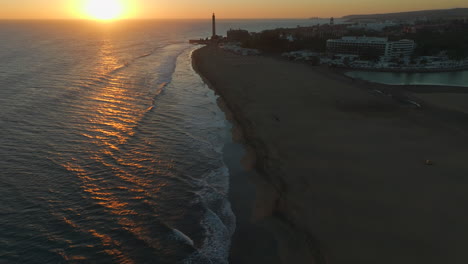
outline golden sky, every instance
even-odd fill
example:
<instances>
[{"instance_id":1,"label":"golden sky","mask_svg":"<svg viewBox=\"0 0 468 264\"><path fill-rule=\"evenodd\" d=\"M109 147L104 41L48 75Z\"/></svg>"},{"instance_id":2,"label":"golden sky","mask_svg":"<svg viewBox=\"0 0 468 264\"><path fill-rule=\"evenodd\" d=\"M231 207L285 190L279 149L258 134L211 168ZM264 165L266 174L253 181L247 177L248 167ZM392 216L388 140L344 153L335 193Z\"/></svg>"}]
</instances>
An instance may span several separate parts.
<instances>
[{"instance_id":1,"label":"golden sky","mask_svg":"<svg viewBox=\"0 0 468 264\"><path fill-rule=\"evenodd\" d=\"M0 0L0 19L51 19L74 18L91 18L84 10L87 1L120 1L125 8L120 18L160 19L183 18L208 18L212 12L216 12L219 18L292 18L325 17L340 17L344 15L393 12L430 9L439 9L459 7L468 7L468 0L381 0Z\"/></svg>"}]
</instances>

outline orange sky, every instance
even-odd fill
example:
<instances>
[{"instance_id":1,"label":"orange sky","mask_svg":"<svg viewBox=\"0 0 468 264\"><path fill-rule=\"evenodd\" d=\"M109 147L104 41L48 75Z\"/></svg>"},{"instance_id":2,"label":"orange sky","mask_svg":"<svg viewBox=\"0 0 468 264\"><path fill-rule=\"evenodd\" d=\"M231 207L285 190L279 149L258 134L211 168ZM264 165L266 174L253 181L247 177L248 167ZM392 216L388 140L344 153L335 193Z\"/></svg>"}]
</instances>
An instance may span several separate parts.
<instances>
[{"instance_id":1,"label":"orange sky","mask_svg":"<svg viewBox=\"0 0 468 264\"><path fill-rule=\"evenodd\" d=\"M215 11L219 18L305 18L314 16L325 17L338 17L350 14L381 13L414 10L451 8L458 7L468 7L467 0L386 0L115 0L125 2L128 10L121 18L205 18ZM0 0L0 19L32 19L43 18L47 19L68 18L85 18L82 8L87 0Z\"/></svg>"}]
</instances>

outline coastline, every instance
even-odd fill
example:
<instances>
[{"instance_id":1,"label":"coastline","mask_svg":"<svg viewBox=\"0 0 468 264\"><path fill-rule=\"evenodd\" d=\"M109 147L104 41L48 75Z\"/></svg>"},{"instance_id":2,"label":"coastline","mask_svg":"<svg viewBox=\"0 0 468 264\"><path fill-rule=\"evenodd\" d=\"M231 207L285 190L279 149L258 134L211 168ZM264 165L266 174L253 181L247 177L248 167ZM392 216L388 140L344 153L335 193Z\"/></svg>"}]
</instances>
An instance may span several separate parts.
<instances>
[{"instance_id":1,"label":"coastline","mask_svg":"<svg viewBox=\"0 0 468 264\"><path fill-rule=\"evenodd\" d=\"M351 71L355 71L376 72L381 72L402 73L440 73L451 72L466 71L468 70L468 66L462 66L464 67L452 68L417 68L413 69L407 68L409 69L402 68L404 69L392 68L366 68L362 67L350 68L337 68L339 69L350 72Z\"/></svg>"},{"instance_id":2,"label":"coastline","mask_svg":"<svg viewBox=\"0 0 468 264\"><path fill-rule=\"evenodd\" d=\"M299 227L284 214L279 208L284 203L282 195L285 186L278 175L282 174L281 169L273 163L279 161L274 151L269 150L267 144L255 136L255 130L254 126L231 101L225 99L225 93L214 84L200 68L199 61L200 57L198 53L201 49L214 48L208 45L192 52L192 64L193 68L207 85L211 89L219 96L218 105L226 115L227 120L233 124L232 131L234 141L243 145L246 151L241 161L245 170L230 179L230 193L229 197L235 214L237 218L237 228L233 236L231 254L229 261L234 264L263 263L275 264L286 263L327 263L326 258L314 237L305 230ZM250 186L249 191L244 194L244 185ZM246 171L255 170L246 175ZM279 181L270 181L275 179Z\"/></svg>"},{"instance_id":3,"label":"coastline","mask_svg":"<svg viewBox=\"0 0 468 264\"><path fill-rule=\"evenodd\" d=\"M415 263L439 263L443 260L459 261L460 256L453 251L466 240L460 236L454 238L446 235L455 232L468 235L467 227L457 225L443 225L443 233L434 233L440 223L446 223L454 218L467 217L458 206L468 199L458 186L463 185L468 168L465 162L467 125L460 122L468 120L465 114L453 115L454 110L434 105L416 97L423 105L423 110L410 107L398 98L414 98L408 87L389 86L354 80L323 68L261 57L243 57L227 53L214 47L205 47L193 52L194 68L222 98L244 136L244 143L252 147L256 157L255 167L258 173L253 182L257 192L254 209L254 222L261 222L275 235L281 263ZM427 159L435 159L436 166L429 167L423 163ZM449 240L449 245L439 245L442 240ZM441 180L440 175L451 175L448 179ZM433 200L441 196L443 201ZM283 69L288 66L288 75Z\"/></svg>"},{"instance_id":4,"label":"coastline","mask_svg":"<svg viewBox=\"0 0 468 264\"><path fill-rule=\"evenodd\" d=\"M228 197L231 203L232 209L236 217L236 229L231 241L231 248L230 252L229 263L234 264L256 264L260 263L281 264L277 252L277 243L270 229L271 224L268 220L257 222L253 219L256 217L254 208L257 192L254 181L259 179L255 168L256 158L256 154L244 136L244 132L238 120L239 120L220 95L217 101L219 107L225 114L226 118L231 124L232 142L227 142L223 150L223 158L230 172L229 187L229 193ZM209 89L213 90L218 95L218 91L205 76L200 73L193 55L196 51L192 51L192 67L196 73L200 76Z\"/></svg>"}]
</instances>

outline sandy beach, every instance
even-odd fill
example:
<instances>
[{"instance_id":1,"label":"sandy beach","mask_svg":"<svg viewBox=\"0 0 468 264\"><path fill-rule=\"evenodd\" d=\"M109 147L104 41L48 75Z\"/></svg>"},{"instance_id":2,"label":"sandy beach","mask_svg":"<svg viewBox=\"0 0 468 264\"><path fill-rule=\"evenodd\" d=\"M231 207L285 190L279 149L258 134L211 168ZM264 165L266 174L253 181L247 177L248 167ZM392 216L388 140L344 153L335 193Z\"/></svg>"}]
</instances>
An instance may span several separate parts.
<instances>
[{"instance_id":1,"label":"sandy beach","mask_svg":"<svg viewBox=\"0 0 468 264\"><path fill-rule=\"evenodd\" d=\"M231 187L231 197L235 214L241 215L240 225L233 242L231 263L269 263L260 256L271 256L282 263L357 263L362 264L467 263L468 228L467 221L468 187L468 120L466 107L456 94L462 90L450 90L449 94L440 89L430 94L424 93L423 88L395 87L367 83L350 79L325 69L268 57L244 57L225 52L215 47L204 47L193 53L194 67L222 98L224 104L243 135L243 143L249 146L255 156L255 172L246 177L234 172ZM247 249L257 254L257 262L242 260L237 257L250 254ZM411 98L423 107L417 108L400 98ZM266 242L246 242L256 241L259 236ZM266 232L270 237L261 235Z\"/></svg>"}]
</instances>

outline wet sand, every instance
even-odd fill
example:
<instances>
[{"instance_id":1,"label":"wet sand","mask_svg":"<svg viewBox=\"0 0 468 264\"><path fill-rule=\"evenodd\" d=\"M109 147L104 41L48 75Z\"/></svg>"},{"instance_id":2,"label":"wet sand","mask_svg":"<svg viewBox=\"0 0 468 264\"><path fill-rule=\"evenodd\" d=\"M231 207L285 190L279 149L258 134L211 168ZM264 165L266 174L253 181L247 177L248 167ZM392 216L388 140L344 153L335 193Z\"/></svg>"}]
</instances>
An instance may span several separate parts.
<instances>
[{"instance_id":1,"label":"wet sand","mask_svg":"<svg viewBox=\"0 0 468 264\"><path fill-rule=\"evenodd\" d=\"M234 238L231 263L270 263L261 256L268 256L284 263L389 263L468 263L468 255L464 247L468 244L468 213L465 208L468 203L468 119L467 114L445 106L451 103L445 100L442 106L410 92L406 89L351 80L325 69L266 57L244 57L225 52L213 47L205 47L193 53L194 66L221 97L243 135L243 142L250 146L256 157L255 165L256 173L246 176L244 172L231 175L237 182L231 185L231 199L235 213L241 216L239 228ZM423 108L416 108L400 99L409 98L418 102ZM245 260L250 252L256 252L257 262Z\"/></svg>"}]
</instances>

